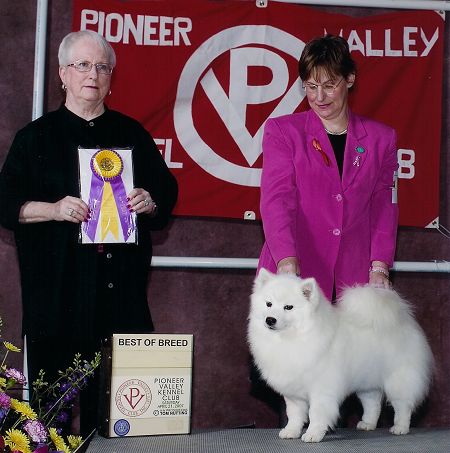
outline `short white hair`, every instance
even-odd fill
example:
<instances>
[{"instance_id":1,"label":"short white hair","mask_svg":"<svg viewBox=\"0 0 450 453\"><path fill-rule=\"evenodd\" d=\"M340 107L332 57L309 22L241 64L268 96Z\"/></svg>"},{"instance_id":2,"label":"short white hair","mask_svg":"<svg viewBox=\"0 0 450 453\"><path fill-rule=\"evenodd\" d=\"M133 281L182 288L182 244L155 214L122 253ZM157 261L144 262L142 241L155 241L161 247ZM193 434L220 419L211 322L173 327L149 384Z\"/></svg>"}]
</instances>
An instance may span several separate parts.
<instances>
[{"instance_id":1,"label":"short white hair","mask_svg":"<svg viewBox=\"0 0 450 453\"><path fill-rule=\"evenodd\" d=\"M65 66L74 62L70 60L71 56L71 51L74 44L83 39L88 39L96 43L104 49L109 64L114 68L116 64L116 56L114 50L108 41L102 36L91 30L83 30L75 32L71 32L64 37L60 44L58 54L59 66Z\"/></svg>"}]
</instances>

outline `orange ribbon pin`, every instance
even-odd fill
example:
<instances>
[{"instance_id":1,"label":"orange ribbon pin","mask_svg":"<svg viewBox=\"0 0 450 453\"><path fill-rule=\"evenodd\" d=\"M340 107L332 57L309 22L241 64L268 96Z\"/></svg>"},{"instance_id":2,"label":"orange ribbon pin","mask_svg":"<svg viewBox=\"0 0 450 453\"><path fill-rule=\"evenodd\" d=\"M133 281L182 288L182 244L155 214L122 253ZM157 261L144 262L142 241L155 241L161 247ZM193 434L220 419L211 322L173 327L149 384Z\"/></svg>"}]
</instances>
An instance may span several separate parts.
<instances>
[{"instance_id":1,"label":"orange ribbon pin","mask_svg":"<svg viewBox=\"0 0 450 453\"><path fill-rule=\"evenodd\" d=\"M322 159L323 158L326 165L329 166L331 165L331 162L329 158L325 152L323 150L318 140L314 138L312 142L313 147L322 155Z\"/></svg>"}]
</instances>

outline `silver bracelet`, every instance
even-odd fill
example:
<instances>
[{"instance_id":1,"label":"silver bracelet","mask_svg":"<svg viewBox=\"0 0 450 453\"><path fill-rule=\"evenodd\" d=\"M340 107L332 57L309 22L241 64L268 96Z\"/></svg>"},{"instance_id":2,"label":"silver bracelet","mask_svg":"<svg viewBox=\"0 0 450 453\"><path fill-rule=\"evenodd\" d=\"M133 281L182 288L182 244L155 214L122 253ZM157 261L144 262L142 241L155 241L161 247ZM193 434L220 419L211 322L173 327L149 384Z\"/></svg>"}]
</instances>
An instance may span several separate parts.
<instances>
[{"instance_id":1,"label":"silver bracelet","mask_svg":"<svg viewBox=\"0 0 450 453\"><path fill-rule=\"evenodd\" d=\"M369 272L374 273L379 273L383 275L387 278L389 279L389 273L385 268L377 266L372 266L369 268Z\"/></svg>"}]
</instances>

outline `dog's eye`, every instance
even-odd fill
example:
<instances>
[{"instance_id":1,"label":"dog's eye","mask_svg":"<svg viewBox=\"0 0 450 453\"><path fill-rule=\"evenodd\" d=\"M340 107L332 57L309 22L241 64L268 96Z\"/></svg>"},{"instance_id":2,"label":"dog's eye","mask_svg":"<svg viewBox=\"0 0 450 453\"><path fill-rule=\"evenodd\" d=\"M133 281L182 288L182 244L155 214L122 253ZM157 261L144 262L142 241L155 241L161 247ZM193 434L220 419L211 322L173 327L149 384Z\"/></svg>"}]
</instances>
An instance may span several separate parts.
<instances>
[{"instance_id":1,"label":"dog's eye","mask_svg":"<svg viewBox=\"0 0 450 453\"><path fill-rule=\"evenodd\" d=\"M266 302L266 306L269 307L273 306L272 305L272 303L270 302Z\"/></svg>"},{"instance_id":2,"label":"dog's eye","mask_svg":"<svg viewBox=\"0 0 450 453\"><path fill-rule=\"evenodd\" d=\"M284 308L284 310L291 310L293 309L293 305L285 305Z\"/></svg>"}]
</instances>

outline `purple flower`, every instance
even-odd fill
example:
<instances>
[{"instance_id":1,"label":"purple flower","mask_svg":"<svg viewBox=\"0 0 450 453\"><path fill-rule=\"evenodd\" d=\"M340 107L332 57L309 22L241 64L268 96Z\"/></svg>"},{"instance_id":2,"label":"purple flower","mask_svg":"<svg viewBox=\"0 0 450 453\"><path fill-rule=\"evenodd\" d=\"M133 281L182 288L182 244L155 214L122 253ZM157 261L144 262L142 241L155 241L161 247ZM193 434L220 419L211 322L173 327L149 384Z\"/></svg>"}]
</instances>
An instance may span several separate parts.
<instances>
[{"instance_id":1,"label":"purple flower","mask_svg":"<svg viewBox=\"0 0 450 453\"><path fill-rule=\"evenodd\" d=\"M9 369L7 369L5 373L6 377L7 377L14 380L18 383L22 385L25 385L26 383L26 379L24 375L19 371L17 369L11 368Z\"/></svg>"},{"instance_id":2,"label":"purple flower","mask_svg":"<svg viewBox=\"0 0 450 453\"><path fill-rule=\"evenodd\" d=\"M0 408L7 409L9 409L11 404L11 399L6 393L2 392L0 392Z\"/></svg>"},{"instance_id":3,"label":"purple flower","mask_svg":"<svg viewBox=\"0 0 450 453\"><path fill-rule=\"evenodd\" d=\"M70 388L72 389L68 390L66 394L63 399L64 399L65 402L70 402L76 398L79 392L80 391L76 388Z\"/></svg>"},{"instance_id":4,"label":"purple flower","mask_svg":"<svg viewBox=\"0 0 450 453\"><path fill-rule=\"evenodd\" d=\"M60 385L60 391L63 393L70 389L71 385L69 383L65 382Z\"/></svg>"},{"instance_id":5,"label":"purple flower","mask_svg":"<svg viewBox=\"0 0 450 453\"><path fill-rule=\"evenodd\" d=\"M5 416L8 414L9 410L4 408L0 408L0 424L1 424ZM0 452L1 450L1 445L0 447Z\"/></svg>"},{"instance_id":6,"label":"purple flower","mask_svg":"<svg viewBox=\"0 0 450 453\"><path fill-rule=\"evenodd\" d=\"M67 412L63 411L62 411L57 415L56 419L58 423L63 424L67 423L69 419L69 416Z\"/></svg>"},{"instance_id":7,"label":"purple flower","mask_svg":"<svg viewBox=\"0 0 450 453\"><path fill-rule=\"evenodd\" d=\"M35 449L33 453L49 453L48 445L44 444L40 445L38 445L36 449Z\"/></svg>"},{"instance_id":8,"label":"purple flower","mask_svg":"<svg viewBox=\"0 0 450 453\"><path fill-rule=\"evenodd\" d=\"M23 428L27 433L33 442L37 442L41 443L47 441L47 431L44 425L40 421L36 420L29 420L24 423Z\"/></svg>"}]
</instances>

